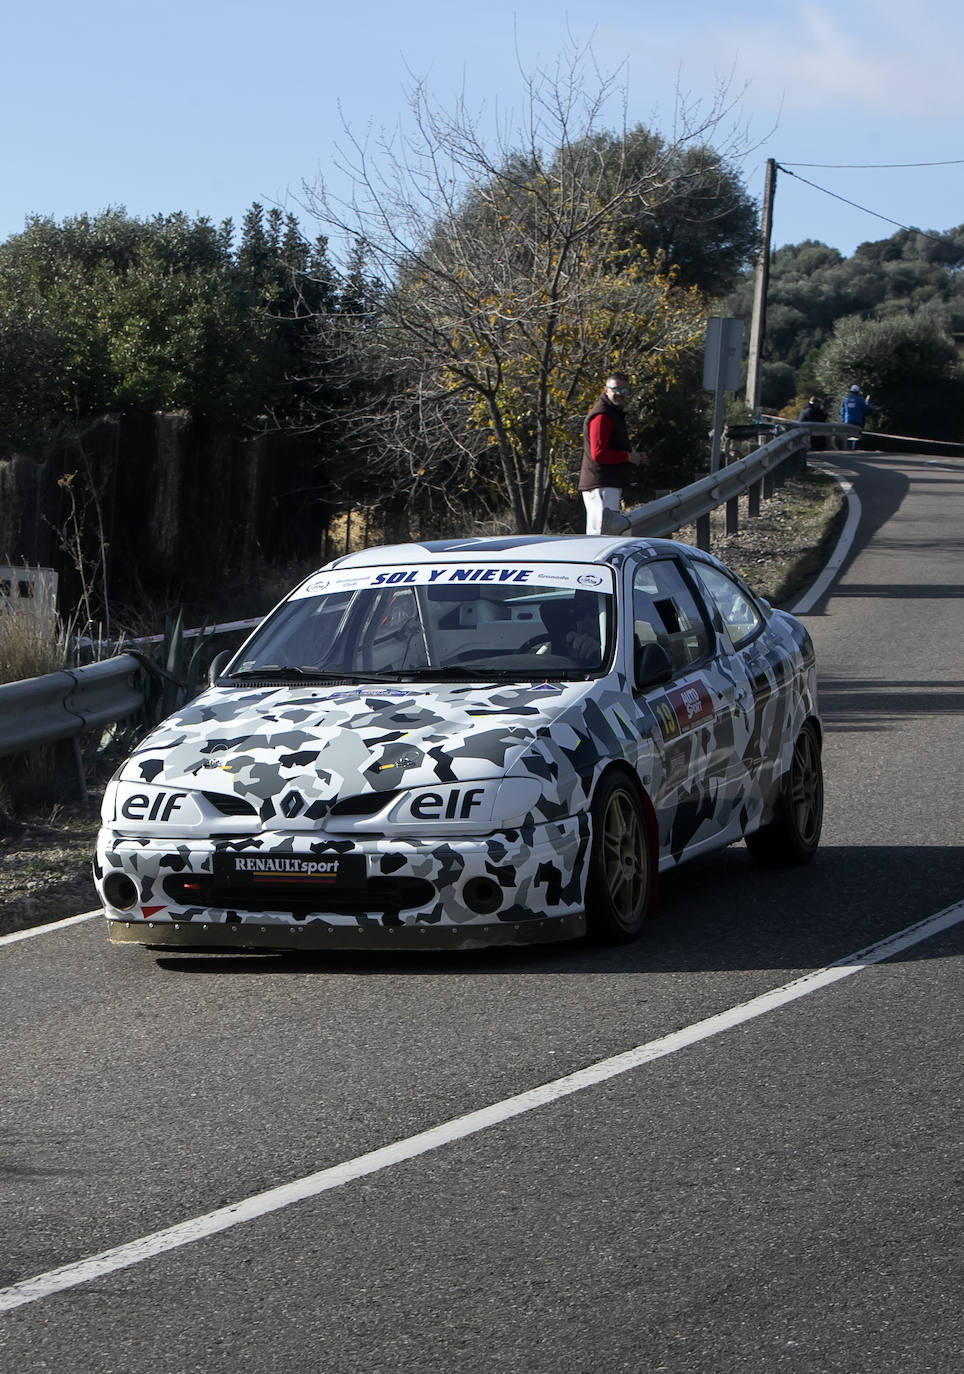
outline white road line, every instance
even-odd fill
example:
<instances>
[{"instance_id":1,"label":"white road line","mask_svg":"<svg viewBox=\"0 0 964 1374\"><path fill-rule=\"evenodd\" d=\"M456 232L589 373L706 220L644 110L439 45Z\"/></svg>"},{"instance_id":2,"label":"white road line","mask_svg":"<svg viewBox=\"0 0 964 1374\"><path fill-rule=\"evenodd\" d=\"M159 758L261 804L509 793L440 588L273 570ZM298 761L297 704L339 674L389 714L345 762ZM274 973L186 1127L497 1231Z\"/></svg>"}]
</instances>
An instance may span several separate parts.
<instances>
[{"instance_id":1,"label":"white road line","mask_svg":"<svg viewBox=\"0 0 964 1374\"><path fill-rule=\"evenodd\" d=\"M838 574L850 551L861 515L861 504L850 482L832 471L830 474L842 489L848 510L844 526L838 539L833 553L820 575L805 594L790 610L793 615L806 615L826 592Z\"/></svg>"},{"instance_id":2,"label":"white road line","mask_svg":"<svg viewBox=\"0 0 964 1374\"><path fill-rule=\"evenodd\" d=\"M336 1188L427 1153L632 1070L770 1012L896 954L964 920L964 899L944 910L834 964L815 971L717 1015L553 1081L379 1149L76 1262L71 1263L0 1290L0 1313L91 1281Z\"/></svg>"},{"instance_id":3,"label":"white road line","mask_svg":"<svg viewBox=\"0 0 964 1374\"><path fill-rule=\"evenodd\" d=\"M0 946L6 945L56 931L63 928L103 916L102 908L94 910L58 920L58 921L24 929L0 936Z\"/></svg>"}]
</instances>

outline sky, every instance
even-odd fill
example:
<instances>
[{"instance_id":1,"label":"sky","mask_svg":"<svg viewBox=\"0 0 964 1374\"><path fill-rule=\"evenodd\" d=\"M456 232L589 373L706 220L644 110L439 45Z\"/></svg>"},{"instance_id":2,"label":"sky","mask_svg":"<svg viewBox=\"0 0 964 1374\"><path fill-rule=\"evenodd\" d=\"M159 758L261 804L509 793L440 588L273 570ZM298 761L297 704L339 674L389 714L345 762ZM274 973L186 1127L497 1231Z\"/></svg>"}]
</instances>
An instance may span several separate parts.
<instances>
[{"instance_id":1,"label":"sky","mask_svg":"<svg viewBox=\"0 0 964 1374\"><path fill-rule=\"evenodd\" d=\"M706 116L724 90L729 109L707 142L729 151L751 198L762 201L767 159L778 162L772 245L819 239L849 256L861 242L889 237L901 225L941 232L964 223L964 9L959 0L852 0L849 5L746 0L730 7L715 0L617 0L565 8L565 0L487 0L481 4L370 0L356 7L317 0L32 0L5 0L0 78L0 242L21 231L32 214L62 219L119 206L138 219L177 212L238 224L253 201L295 213L309 238L318 231L304 190L322 179L337 193L348 189L336 150L352 138L373 147L380 134L410 127L410 91L421 81L435 109L452 112L461 99L484 129L513 128L526 114L525 78L578 50L614 87L600 127L643 124L669 139L680 131L680 99L694 120Z\"/></svg>"}]
</instances>

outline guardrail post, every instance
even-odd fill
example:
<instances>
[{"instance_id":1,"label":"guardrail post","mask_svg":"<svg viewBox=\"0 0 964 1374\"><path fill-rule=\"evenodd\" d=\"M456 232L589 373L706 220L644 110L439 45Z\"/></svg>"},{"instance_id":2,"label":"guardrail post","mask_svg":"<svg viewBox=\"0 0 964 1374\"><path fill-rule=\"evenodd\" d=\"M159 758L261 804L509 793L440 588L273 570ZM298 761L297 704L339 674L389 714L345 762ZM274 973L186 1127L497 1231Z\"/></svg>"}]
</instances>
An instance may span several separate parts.
<instances>
[{"instance_id":1,"label":"guardrail post","mask_svg":"<svg viewBox=\"0 0 964 1374\"><path fill-rule=\"evenodd\" d=\"M726 502L726 519L725 530L727 535L734 535L738 533L739 525L739 498L735 497Z\"/></svg>"},{"instance_id":2,"label":"guardrail post","mask_svg":"<svg viewBox=\"0 0 964 1374\"><path fill-rule=\"evenodd\" d=\"M89 797L86 781L82 752L79 737L75 736L72 742L72 750L78 796L81 802L86 803Z\"/></svg>"},{"instance_id":3,"label":"guardrail post","mask_svg":"<svg viewBox=\"0 0 964 1374\"><path fill-rule=\"evenodd\" d=\"M710 552L710 517L708 513L698 517L696 521L696 536L697 546L701 551Z\"/></svg>"},{"instance_id":4,"label":"guardrail post","mask_svg":"<svg viewBox=\"0 0 964 1374\"><path fill-rule=\"evenodd\" d=\"M761 506L761 493L762 479L753 483L748 489L748 515L752 518L759 517Z\"/></svg>"}]
</instances>

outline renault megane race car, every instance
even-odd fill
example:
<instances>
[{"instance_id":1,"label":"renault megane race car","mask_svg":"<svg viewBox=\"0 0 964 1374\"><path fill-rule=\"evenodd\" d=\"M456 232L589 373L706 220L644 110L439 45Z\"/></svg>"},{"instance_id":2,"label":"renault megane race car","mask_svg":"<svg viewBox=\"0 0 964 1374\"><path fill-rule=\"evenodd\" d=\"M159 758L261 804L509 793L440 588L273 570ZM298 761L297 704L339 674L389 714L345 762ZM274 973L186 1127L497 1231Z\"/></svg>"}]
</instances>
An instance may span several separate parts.
<instances>
[{"instance_id":1,"label":"renault megane race car","mask_svg":"<svg viewBox=\"0 0 964 1374\"><path fill-rule=\"evenodd\" d=\"M761 863L797 865L813 857L821 831L823 790L813 646L804 625L754 596L745 583L709 555L669 540L507 536L374 548L340 558L306 579L264 620L233 658L213 670L210 687L148 735L107 786L94 873L113 941L196 948L452 948L591 937L616 943L636 938L651 908L654 874L741 839Z\"/></svg>"}]
</instances>

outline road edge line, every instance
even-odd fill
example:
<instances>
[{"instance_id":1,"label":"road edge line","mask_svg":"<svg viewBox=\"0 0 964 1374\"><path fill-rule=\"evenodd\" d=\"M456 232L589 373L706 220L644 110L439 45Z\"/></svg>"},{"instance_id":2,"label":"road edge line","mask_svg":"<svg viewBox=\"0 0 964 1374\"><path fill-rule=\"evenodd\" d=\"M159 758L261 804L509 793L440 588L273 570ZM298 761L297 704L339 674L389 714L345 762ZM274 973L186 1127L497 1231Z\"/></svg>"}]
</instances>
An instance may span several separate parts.
<instances>
[{"instance_id":1,"label":"road edge line","mask_svg":"<svg viewBox=\"0 0 964 1374\"><path fill-rule=\"evenodd\" d=\"M851 482L839 473L827 468L828 473L842 490L847 508L847 516L833 552L816 580L804 595L789 609L791 614L798 616L808 614L829 589L850 553L861 516L861 504Z\"/></svg>"},{"instance_id":2,"label":"road edge line","mask_svg":"<svg viewBox=\"0 0 964 1374\"><path fill-rule=\"evenodd\" d=\"M964 899L849 956L685 1028L526 1091L365 1154L96 1254L0 1289L0 1314L182 1247L419 1156L606 1081L747 1022L882 961L964 920Z\"/></svg>"},{"instance_id":3,"label":"road edge line","mask_svg":"<svg viewBox=\"0 0 964 1374\"><path fill-rule=\"evenodd\" d=\"M30 927L0 935L0 946L14 943L76 924L103 916L102 907L90 911L61 919L57 921Z\"/></svg>"}]
</instances>

